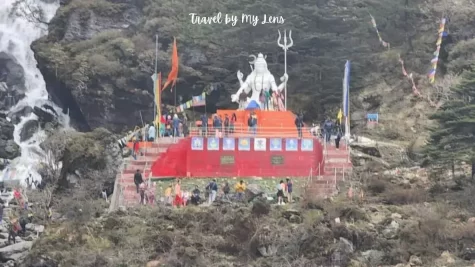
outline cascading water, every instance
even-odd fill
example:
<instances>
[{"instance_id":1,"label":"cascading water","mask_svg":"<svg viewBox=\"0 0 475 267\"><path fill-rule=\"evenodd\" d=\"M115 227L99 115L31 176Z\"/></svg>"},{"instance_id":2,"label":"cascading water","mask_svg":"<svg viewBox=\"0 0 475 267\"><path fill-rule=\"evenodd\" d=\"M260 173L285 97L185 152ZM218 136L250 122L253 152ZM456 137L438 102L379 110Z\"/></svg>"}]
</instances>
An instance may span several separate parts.
<instances>
[{"instance_id":1,"label":"cascading water","mask_svg":"<svg viewBox=\"0 0 475 267\"><path fill-rule=\"evenodd\" d=\"M41 73L37 68L37 64L30 46L32 42L47 34L47 25L43 22L49 22L54 16L56 11L59 7L59 0L24 0L20 1L20 5L15 8L16 0L0 0L0 52L4 52L14 57L23 68L25 73L25 78L26 96L15 105L9 112L13 113L20 110L27 106L33 107L36 106L40 107L45 104L52 106L57 112L58 116L58 120L63 127L69 128L69 116L62 113L60 108L56 106L49 100L45 82ZM25 123L30 120L39 118L32 113L22 118L20 122L15 125L14 139L21 149L21 156L13 161L8 168L4 170L0 178L7 179L18 179L22 184L30 175L35 180L41 181L41 177L35 169L45 156L43 151L39 146L46 136L45 132L40 129L28 140L21 142L20 134ZM20 9L22 14L17 14ZM38 14L42 15L38 20Z\"/></svg>"}]
</instances>

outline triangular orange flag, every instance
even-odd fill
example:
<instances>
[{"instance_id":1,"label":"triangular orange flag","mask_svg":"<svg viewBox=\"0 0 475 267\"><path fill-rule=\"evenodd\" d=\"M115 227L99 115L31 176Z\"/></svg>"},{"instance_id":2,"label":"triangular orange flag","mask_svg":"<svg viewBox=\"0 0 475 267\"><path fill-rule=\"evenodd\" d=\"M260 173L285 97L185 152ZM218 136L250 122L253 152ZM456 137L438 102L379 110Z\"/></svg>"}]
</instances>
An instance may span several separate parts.
<instances>
[{"instance_id":1,"label":"triangular orange flag","mask_svg":"<svg viewBox=\"0 0 475 267\"><path fill-rule=\"evenodd\" d=\"M173 82L172 86L174 86L176 83L177 78L178 74L178 54L177 49L176 38L174 38L174 40L172 52L172 63L171 70L168 76L167 81L164 86L163 85L162 91L166 89L169 84Z\"/></svg>"}]
</instances>

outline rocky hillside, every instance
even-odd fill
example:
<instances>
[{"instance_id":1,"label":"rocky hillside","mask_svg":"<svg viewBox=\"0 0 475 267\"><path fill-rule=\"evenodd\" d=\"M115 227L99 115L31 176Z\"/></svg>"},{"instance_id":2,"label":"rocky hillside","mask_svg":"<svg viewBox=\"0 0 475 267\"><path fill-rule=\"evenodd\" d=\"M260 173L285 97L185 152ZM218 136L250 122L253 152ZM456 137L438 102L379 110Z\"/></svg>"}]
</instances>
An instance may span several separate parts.
<instances>
[{"instance_id":1,"label":"rocky hillside","mask_svg":"<svg viewBox=\"0 0 475 267\"><path fill-rule=\"evenodd\" d=\"M236 203L218 203L209 207L189 207L182 209L159 207L120 211L97 218L91 218L100 212L100 206L82 205L79 212L75 204L68 213L77 215L75 220L50 225L43 238L34 243L31 252L22 266L28 267L39 266L49 267L64 266L145 266L149 267L196 266L267 266L332 266L367 267L371 266L404 267L422 266L441 267L472 266L474 258L473 250L475 233L473 229L475 218L470 217L474 210L468 197L474 192L471 185L463 191L442 193L428 194L416 179L408 183L394 180L394 184L374 177L365 181L364 191L368 194L366 199L357 203L353 200L348 200L344 193L331 201L315 202L291 206L271 206L267 201L260 199L249 205ZM450 201L438 202L435 194Z\"/></svg>"},{"instance_id":2,"label":"rocky hillside","mask_svg":"<svg viewBox=\"0 0 475 267\"><path fill-rule=\"evenodd\" d=\"M166 75L169 71L172 39L177 36L180 65L179 81L177 85L177 98L187 100L212 84L217 90L208 98L208 111L218 108L231 108L230 97L238 88L237 71L249 72L248 54L266 53L270 71L278 78L284 73L283 53L276 43L278 29L291 29L294 43L288 54L289 90L289 105L294 111L303 110L308 120L322 118L325 114L333 116L341 100L341 84L345 59L352 60L351 92L352 96L353 126L361 125L366 112L379 112L381 116L381 127L388 137L412 138L426 119L425 114L431 111L428 101L413 96L410 82L403 77L398 60L400 53L408 71L413 73L416 85L426 99L428 94L435 103L442 97L438 92L445 87L443 75L456 75L470 64L474 33L470 14L475 8L468 0L432 1L394 0L373 1L366 0L299 1L298 4L277 0L272 3L260 2L211 1L111 0L86 1L76 0L64 0L49 28L51 33L33 45L40 68L47 82L49 91L60 105L70 108L73 119L85 130L102 126L116 132L140 123L140 114L147 120L151 120L153 111L152 80L155 43L155 34L159 36L159 70ZM283 16L284 24L257 24L238 23L235 27L226 24L192 25L189 12L205 16L215 15L219 12L236 15L247 14L258 15L262 21L263 14ZM426 76L435 46L439 21L443 15L448 17L448 37L444 38L437 77L438 83L435 87L428 84ZM375 17L382 38L392 46L389 51L382 46L370 22L370 13ZM174 105L174 93L166 92L163 97L165 103ZM393 121L404 121L395 134Z\"/></svg>"}]
</instances>

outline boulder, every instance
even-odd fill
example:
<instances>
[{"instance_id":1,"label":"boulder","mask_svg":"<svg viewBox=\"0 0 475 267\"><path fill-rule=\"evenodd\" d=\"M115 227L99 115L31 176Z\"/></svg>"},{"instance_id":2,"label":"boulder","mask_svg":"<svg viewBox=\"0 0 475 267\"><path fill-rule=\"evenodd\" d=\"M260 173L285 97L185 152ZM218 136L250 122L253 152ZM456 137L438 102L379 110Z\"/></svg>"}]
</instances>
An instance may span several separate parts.
<instances>
[{"instance_id":1,"label":"boulder","mask_svg":"<svg viewBox=\"0 0 475 267\"><path fill-rule=\"evenodd\" d=\"M383 233L384 237L388 239L392 239L396 237L399 229L399 223L393 220L383 231Z\"/></svg>"},{"instance_id":2,"label":"boulder","mask_svg":"<svg viewBox=\"0 0 475 267\"><path fill-rule=\"evenodd\" d=\"M0 110L8 110L21 100L25 95L25 75L23 67L18 63L14 56L11 55L4 52L0 52Z\"/></svg>"},{"instance_id":3,"label":"boulder","mask_svg":"<svg viewBox=\"0 0 475 267\"><path fill-rule=\"evenodd\" d=\"M23 142L29 140L38 130L39 126L39 122L36 120L30 120L24 123L20 133L20 142Z\"/></svg>"},{"instance_id":4,"label":"boulder","mask_svg":"<svg viewBox=\"0 0 475 267\"><path fill-rule=\"evenodd\" d=\"M282 212L282 216L287 219L291 219L289 218L293 215L297 216L301 216L301 212L297 210L291 209L287 209L289 210L283 210Z\"/></svg>"},{"instance_id":5,"label":"boulder","mask_svg":"<svg viewBox=\"0 0 475 267\"><path fill-rule=\"evenodd\" d=\"M10 117L13 124L17 124L21 121L21 117L26 117L30 115L33 111L33 108L29 106L25 106L17 110L12 111L8 113L8 117Z\"/></svg>"},{"instance_id":6,"label":"boulder","mask_svg":"<svg viewBox=\"0 0 475 267\"><path fill-rule=\"evenodd\" d=\"M40 234L44 232L45 228L43 225L32 224L30 223L26 225L26 229L30 231L32 231L36 233L40 233Z\"/></svg>"},{"instance_id":7,"label":"boulder","mask_svg":"<svg viewBox=\"0 0 475 267\"><path fill-rule=\"evenodd\" d=\"M413 254L410 258L409 263L411 267L414 266L422 266L422 260L418 257L414 255Z\"/></svg>"},{"instance_id":8,"label":"boulder","mask_svg":"<svg viewBox=\"0 0 475 267\"><path fill-rule=\"evenodd\" d=\"M450 265L454 264L455 262L454 256L449 253L448 251L444 251L441 255L435 262L436 263L439 265L443 266Z\"/></svg>"},{"instance_id":9,"label":"boulder","mask_svg":"<svg viewBox=\"0 0 475 267\"><path fill-rule=\"evenodd\" d=\"M146 265L146 267L160 267L160 263L161 264L159 260L155 260L153 261L149 261Z\"/></svg>"},{"instance_id":10,"label":"boulder","mask_svg":"<svg viewBox=\"0 0 475 267\"><path fill-rule=\"evenodd\" d=\"M13 255L16 254L29 250L32 247L33 243L34 242L28 241L21 241L23 242L18 242L2 248L0 248L0 257L7 258L8 258Z\"/></svg>"},{"instance_id":11,"label":"boulder","mask_svg":"<svg viewBox=\"0 0 475 267\"><path fill-rule=\"evenodd\" d=\"M1 117L0 118L0 139L3 140L13 140L14 126L12 122L5 118Z\"/></svg>"},{"instance_id":12,"label":"boulder","mask_svg":"<svg viewBox=\"0 0 475 267\"><path fill-rule=\"evenodd\" d=\"M475 248L469 247L465 248L464 248L461 254L461 258L468 261L475 260Z\"/></svg>"},{"instance_id":13,"label":"boulder","mask_svg":"<svg viewBox=\"0 0 475 267\"><path fill-rule=\"evenodd\" d=\"M247 202L251 202L253 200L257 197L261 196L265 193L264 192L260 185L256 184L249 184L246 189L245 194L245 199Z\"/></svg>"},{"instance_id":14,"label":"boulder","mask_svg":"<svg viewBox=\"0 0 475 267\"><path fill-rule=\"evenodd\" d=\"M35 106L33 109L33 113L38 116L40 121L44 123L51 122L52 122L56 119L55 118L54 114L47 111L39 107Z\"/></svg>"},{"instance_id":15,"label":"boulder","mask_svg":"<svg viewBox=\"0 0 475 267\"><path fill-rule=\"evenodd\" d=\"M378 266L380 265L382 261L384 256L384 252L377 250L368 250L361 253L361 254L364 259L364 261L370 265L371 266Z\"/></svg>"},{"instance_id":16,"label":"boulder","mask_svg":"<svg viewBox=\"0 0 475 267\"><path fill-rule=\"evenodd\" d=\"M20 147L12 140L6 140L0 139L0 158L7 159L13 159L20 156L21 152L20 151ZM1 128L0 130L1 132Z\"/></svg>"}]
</instances>

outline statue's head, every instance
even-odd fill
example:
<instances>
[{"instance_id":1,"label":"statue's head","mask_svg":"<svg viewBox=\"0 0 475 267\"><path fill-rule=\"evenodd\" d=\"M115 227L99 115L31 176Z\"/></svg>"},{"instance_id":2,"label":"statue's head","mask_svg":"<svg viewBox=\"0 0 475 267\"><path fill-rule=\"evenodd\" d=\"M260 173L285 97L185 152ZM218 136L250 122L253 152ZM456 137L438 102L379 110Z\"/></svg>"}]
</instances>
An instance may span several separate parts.
<instances>
[{"instance_id":1,"label":"statue's head","mask_svg":"<svg viewBox=\"0 0 475 267\"><path fill-rule=\"evenodd\" d=\"M267 65L266 60L263 54L261 53L259 53L257 59L256 59L254 64L255 70L258 73L263 73L267 71Z\"/></svg>"}]
</instances>

